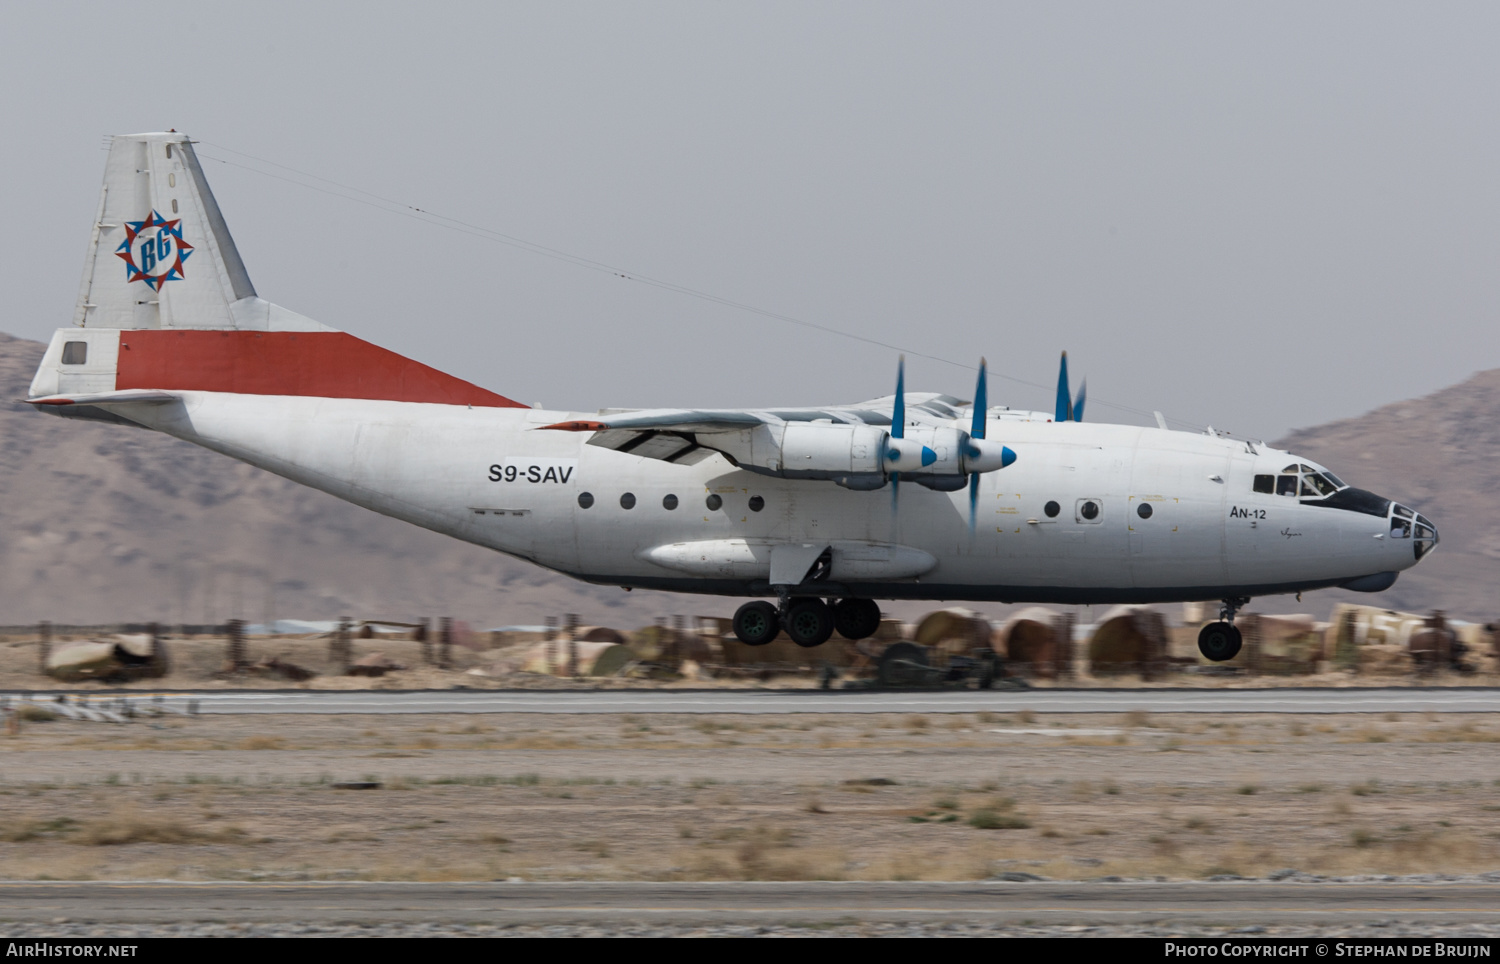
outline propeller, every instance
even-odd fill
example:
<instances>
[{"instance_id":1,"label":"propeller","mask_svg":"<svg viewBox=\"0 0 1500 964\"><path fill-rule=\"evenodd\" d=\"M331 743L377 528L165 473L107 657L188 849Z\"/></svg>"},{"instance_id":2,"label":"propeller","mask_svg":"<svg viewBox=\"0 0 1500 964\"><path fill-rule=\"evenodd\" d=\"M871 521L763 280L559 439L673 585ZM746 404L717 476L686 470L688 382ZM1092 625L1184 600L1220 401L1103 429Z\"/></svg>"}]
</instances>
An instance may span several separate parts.
<instances>
[{"instance_id":1,"label":"propeller","mask_svg":"<svg viewBox=\"0 0 1500 964\"><path fill-rule=\"evenodd\" d=\"M987 421L987 361L982 356L973 404L973 413L970 434L970 440L984 440ZM969 483L969 527L971 534L975 531L980 483L980 473L975 472L970 474ZM974 458L980 455L979 447L971 445L969 454Z\"/></svg>"},{"instance_id":2,"label":"propeller","mask_svg":"<svg viewBox=\"0 0 1500 964\"><path fill-rule=\"evenodd\" d=\"M905 408L904 403L904 354L898 358L898 376L895 396L893 404L890 437L898 440L904 437ZM892 472L890 478L892 490L892 511L893 517L898 510L900 472ZM899 447L893 446L887 454L887 458L894 461L900 458Z\"/></svg>"},{"instance_id":3,"label":"propeller","mask_svg":"<svg viewBox=\"0 0 1500 964\"><path fill-rule=\"evenodd\" d=\"M1016 453L1003 444L986 441L987 409L987 361L981 358L970 432L966 435L957 431L961 464L958 470L969 475L970 529L972 533L976 524L980 474L1004 468L1016 461ZM892 488L892 512L894 518L899 506L899 489L901 470L908 465L916 472L933 464L939 457L934 449L922 440L905 440L904 355L898 363L897 385L892 407L892 422L883 458ZM954 487L944 486L941 491L953 491Z\"/></svg>"},{"instance_id":4,"label":"propeller","mask_svg":"<svg viewBox=\"0 0 1500 964\"><path fill-rule=\"evenodd\" d=\"M1082 421L1086 392L1086 380L1082 383L1076 401L1071 397L1067 365L1067 353L1062 351L1057 389L1055 415L1054 422Z\"/></svg>"}]
</instances>

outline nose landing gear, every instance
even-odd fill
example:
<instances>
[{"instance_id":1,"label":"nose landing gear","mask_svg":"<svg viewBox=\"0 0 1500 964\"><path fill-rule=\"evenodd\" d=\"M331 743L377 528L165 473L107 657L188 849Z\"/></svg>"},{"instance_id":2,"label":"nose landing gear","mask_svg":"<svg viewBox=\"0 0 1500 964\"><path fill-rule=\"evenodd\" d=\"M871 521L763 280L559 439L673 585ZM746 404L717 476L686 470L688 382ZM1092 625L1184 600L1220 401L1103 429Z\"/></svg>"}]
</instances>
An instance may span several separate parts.
<instances>
[{"instance_id":1,"label":"nose landing gear","mask_svg":"<svg viewBox=\"0 0 1500 964\"><path fill-rule=\"evenodd\" d=\"M1198 645L1203 656L1211 661L1220 662L1230 660L1240 652L1242 644L1242 634L1232 623L1238 610L1250 602L1250 597L1231 597L1223 600L1220 612L1220 621L1205 625L1199 634Z\"/></svg>"}]
</instances>

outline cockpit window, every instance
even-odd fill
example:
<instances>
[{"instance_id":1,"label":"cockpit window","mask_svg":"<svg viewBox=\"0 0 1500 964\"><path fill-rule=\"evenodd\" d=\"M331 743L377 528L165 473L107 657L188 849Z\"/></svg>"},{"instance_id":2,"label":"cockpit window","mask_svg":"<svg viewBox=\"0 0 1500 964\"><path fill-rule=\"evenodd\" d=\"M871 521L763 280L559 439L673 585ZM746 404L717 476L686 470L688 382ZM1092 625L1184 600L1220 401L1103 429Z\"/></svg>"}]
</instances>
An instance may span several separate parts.
<instances>
[{"instance_id":1,"label":"cockpit window","mask_svg":"<svg viewBox=\"0 0 1500 964\"><path fill-rule=\"evenodd\" d=\"M1393 508L1394 515L1408 519L1412 518L1414 514L1412 510L1401 505L1397 504Z\"/></svg>"},{"instance_id":2,"label":"cockpit window","mask_svg":"<svg viewBox=\"0 0 1500 964\"><path fill-rule=\"evenodd\" d=\"M1269 494L1274 491L1274 476L1269 474L1257 474L1254 478L1254 491L1258 493L1264 493Z\"/></svg>"},{"instance_id":3,"label":"cockpit window","mask_svg":"<svg viewBox=\"0 0 1500 964\"><path fill-rule=\"evenodd\" d=\"M1412 529L1410 521L1397 518L1391 519L1391 539L1403 539L1410 538Z\"/></svg>"},{"instance_id":4,"label":"cockpit window","mask_svg":"<svg viewBox=\"0 0 1500 964\"><path fill-rule=\"evenodd\" d=\"M1333 494L1337 489L1335 485L1321 474L1315 473L1302 476L1302 496L1317 498Z\"/></svg>"},{"instance_id":5,"label":"cockpit window","mask_svg":"<svg viewBox=\"0 0 1500 964\"><path fill-rule=\"evenodd\" d=\"M1291 464L1282 469L1276 483L1276 493L1280 495L1296 496L1300 494L1302 498L1323 499L1349 486L1331 473L1317 469L1305 463Z\"/></svg>"}]
</instances>

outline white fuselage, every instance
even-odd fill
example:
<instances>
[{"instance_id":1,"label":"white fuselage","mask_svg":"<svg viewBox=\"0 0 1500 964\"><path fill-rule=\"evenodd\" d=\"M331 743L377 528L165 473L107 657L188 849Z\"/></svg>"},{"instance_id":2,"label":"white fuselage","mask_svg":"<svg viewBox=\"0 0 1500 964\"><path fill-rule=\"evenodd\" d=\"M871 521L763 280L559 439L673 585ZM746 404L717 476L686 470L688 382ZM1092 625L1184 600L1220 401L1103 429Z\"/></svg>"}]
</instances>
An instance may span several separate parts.
<instances>
[{"instance_id":1,"label":"white fuselage","mask_svg":"<svg viewBox=\"0 0 1500 964\"><path fill-rule=\"evenodd\" d=\"M1288 454L1219 437L1121 425L991 420L988 434L1017 452L1016 464L981 476L976 522L971 532L967 490L945 493L905 483L894 508L890 490L851 491L827 481L778 479L741 470L718 453L695 465L677 465L586 444L587 435L540 429L580 415L564 412L350 399L182 392L180 403L131 408L130 418L391 516L591 581L624 586L743 595L769 595L772 548L786 545L834 548L829 593L888 598L1110 603L1207 599L1317 588L1414 565L1411 543L1388 539L1386 519L1253 490L1254 475L1282 470ZM1078 512L1085 500L1102 508L1092 521Z\"/></svg>"}]
</instances>

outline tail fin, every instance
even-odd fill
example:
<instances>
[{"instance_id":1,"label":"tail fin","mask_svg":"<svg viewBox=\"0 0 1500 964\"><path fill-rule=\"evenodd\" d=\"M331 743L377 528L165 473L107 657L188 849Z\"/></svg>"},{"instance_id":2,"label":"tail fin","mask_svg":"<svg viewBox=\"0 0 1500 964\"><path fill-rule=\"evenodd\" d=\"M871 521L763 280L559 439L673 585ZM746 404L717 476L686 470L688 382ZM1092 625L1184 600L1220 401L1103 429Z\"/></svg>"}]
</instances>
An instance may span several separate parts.
<instances>
[{"instance_id":1,"label":"tail fin","mask_svg":"<svg viewBox=\"0 0 1500 964\"><path fill-rule=\"evenodd\" d=\"M104 182L74 319L76 327L126 329L217 329L318 331L333 330L259 299L187 135L173 132L115 135L111 140Z\"/></svg>"},{"instance_id":2,"label":"tail fin","mask_svg":"<svg viewBox=\"0 0 1500 964\"><path fill-rule=\"evenodd\" d=\"M73 327L56 332L32 383L28 398L61 411L89 396L89 405L137 403L165 391L202 391L247 394L372 399L492 407L524 407L511 400L259 299L187 135L171 132L113 136Z\"/></svg>"}]
</instances>

